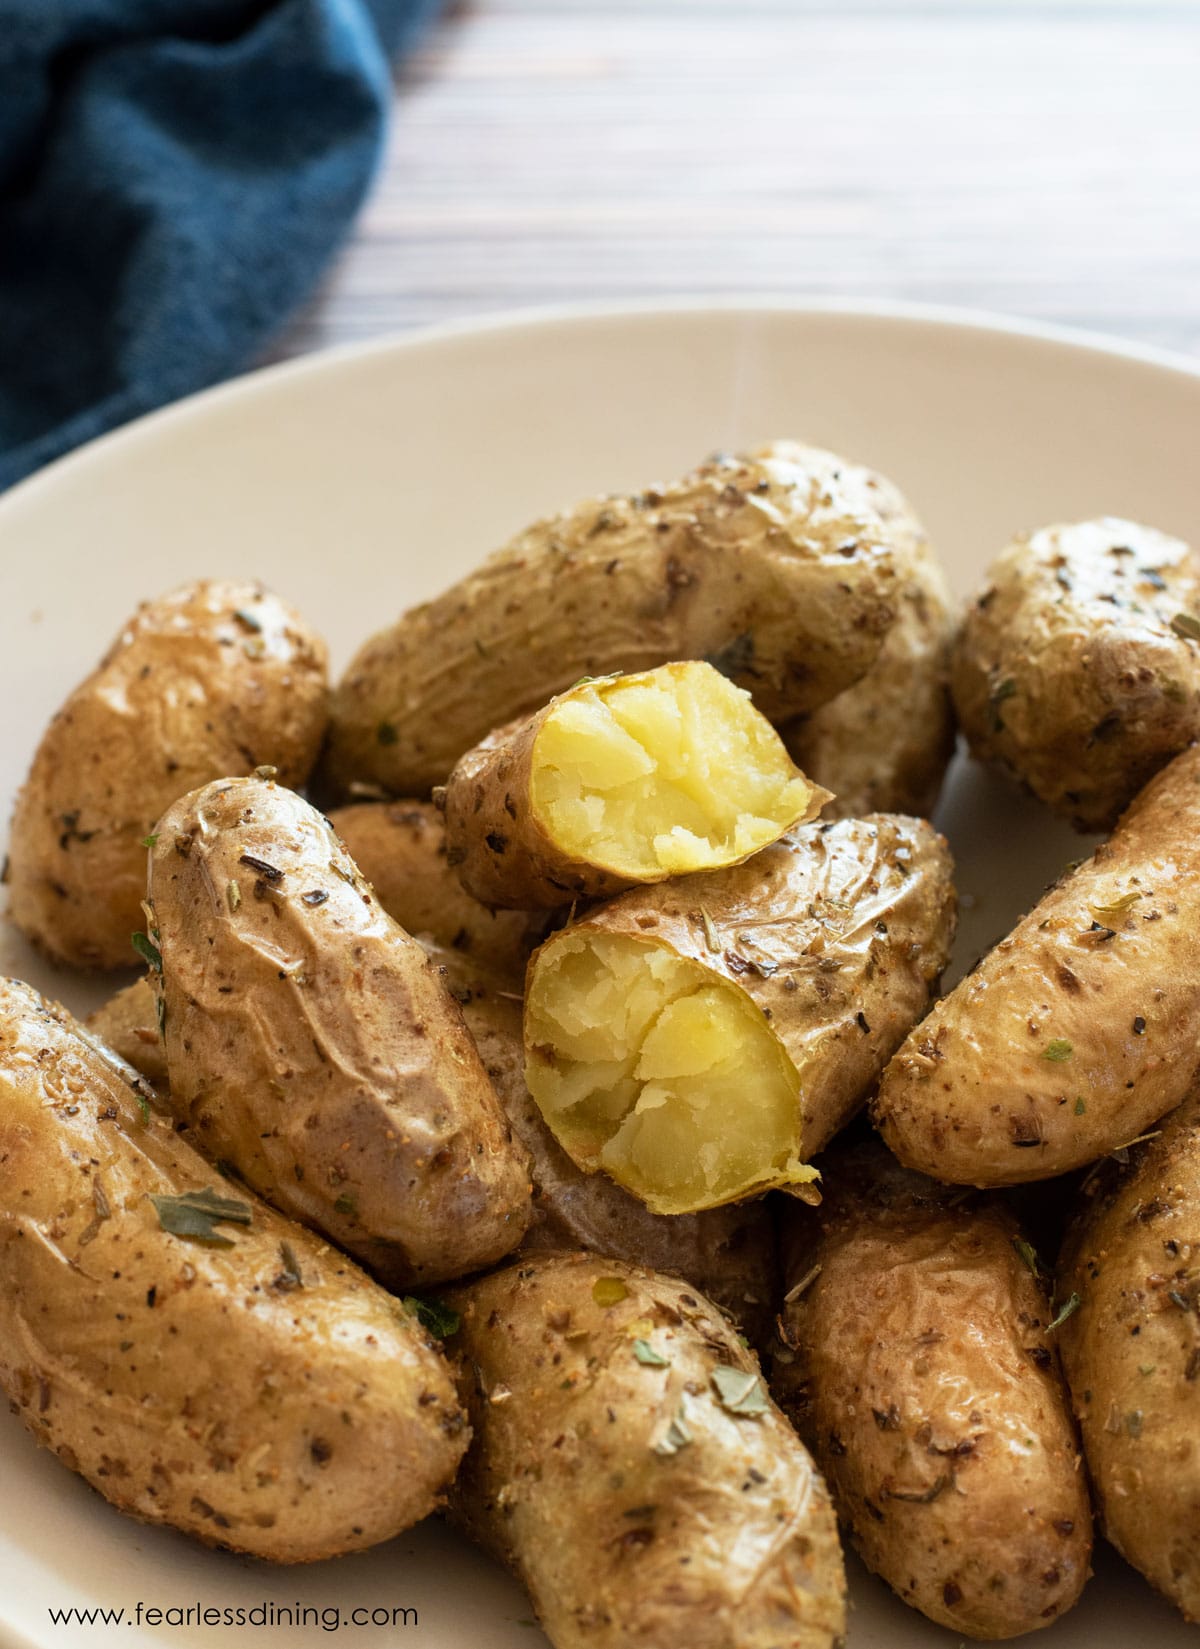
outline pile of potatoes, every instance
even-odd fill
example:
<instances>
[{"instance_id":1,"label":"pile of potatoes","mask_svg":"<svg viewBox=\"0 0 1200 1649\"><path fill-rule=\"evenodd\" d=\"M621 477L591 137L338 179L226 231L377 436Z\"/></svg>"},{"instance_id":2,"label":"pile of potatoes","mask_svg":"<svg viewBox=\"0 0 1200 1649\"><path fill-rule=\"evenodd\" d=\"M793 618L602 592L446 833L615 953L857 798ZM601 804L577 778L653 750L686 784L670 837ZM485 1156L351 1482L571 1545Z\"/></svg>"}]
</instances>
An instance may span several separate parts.
<instances>
[{"instance_id":1,"label":"pile of potatoes","mask_svg":"<svg viewBox=\"0 0 1200 1649\"><path fill-rule=\"evenodd\" d=\"M63 969L145 968L84 1025L18 980L0 981L0 1384L32 1433L120 1509L257 1558L303 1563L384 1541L439 1508L516 1572L558 1649L833 1649L847 1629L840 1530L905 1602L966 1638L1005 1638L1044 1627L1075 1603L1089 1575L1093 1522L1191 1620L1200 1607L1200 870L1200 559L1152 529L1113 519L1047 528L1006 548L961 616L915 513L891 482L828 452L782 441L629 497L599 499L534 525L462 582L367 642L331 693L323 642L279 597L257 585L205 580L144 605L46 729L12 817L9 919ZM940 1001L957 915L950 851L930 822L958 725L973 749L1083 828L1112 832Z\"/></svg>"}]
</instances>

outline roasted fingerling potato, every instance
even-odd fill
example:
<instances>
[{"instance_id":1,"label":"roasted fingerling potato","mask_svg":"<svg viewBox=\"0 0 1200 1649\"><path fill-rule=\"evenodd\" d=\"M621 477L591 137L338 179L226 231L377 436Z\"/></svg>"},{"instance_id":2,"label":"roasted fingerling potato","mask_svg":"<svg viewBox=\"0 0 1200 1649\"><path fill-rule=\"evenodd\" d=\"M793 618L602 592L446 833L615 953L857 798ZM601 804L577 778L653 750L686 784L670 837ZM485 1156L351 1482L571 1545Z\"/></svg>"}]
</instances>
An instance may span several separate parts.
<instances>
[{"instance_id":1,"label":"roasted fingerling potato","mask_svg":"<svg viewBox=\"0 0 1200 1649\"><path fill-rule=\"evenodd\" d=\"M895 561L889 527L876 508L869 473L821 449L780 440L746 457L716 457L679 480L635 495L597 498L531 526L439 598L411 610L361 648L334 693L325 779L339 796L365 781L396 795L424 795L445 779L460 756L500 726L534 712L582 677L640 672L674 660L707 659L754 694L755 706L776 724L818 707L861 678L873 663L894 616Z\"/></svg>"},{"instance_id":2,"label":"roasted fingerling potato","mask_svg":"<svg viewBox=\"0 0 1200 1649\"><path fill-rule=\"evenodd\" d=\"M531 717L486 740L459 760L439 796L445 812L447 855L467 892L489 907L563 907L681 874L739 863L798 825L814 819L829 796L794 767L779 736L743 691L703 661L666 664L652 671L578 683Z\"/></svg>"},{"instance_id":3,"label":"roasted fingerling potato","mask_svg":"<svg viewBox=\"0 0 1200 1649\"><path fill-rule=\"evenodd\" d=\"M1080 1210L1059 1260L1059 1298L1077 1306L1060 1331L1062 1355L1105 1535L1131 1563L1191 1621L1200 1620L1200 1446L1196 1440L1200 1402L1200 1090L1194 1088L1126 1167L1108 1164L1085 1185Z\"/></svg>"},{"instance_id":4,"label":"roasted fingerling potato","mask_svg":"<svg viewBox=\"0 0 1200 1649\"><path fill-rule=\"evenodd\" d=\"M341 1254L217 1174L121 1077L120 1065L24 983L0 980L0 1384L30 1432L117 1508L148 1522L173 1526L203 1541L281 1564L319 1560L386 1540L433 1511L456 1468L470 1434L444 1360L416 1319Z\"/></svg>"},{"instance_id":5,"label":"roasted fingerling potato","mask_svg":"<svg viewBox=\"0 0 1200 1649\"><path fill-rule=\"evenodd\" d=\"M444 813L430 802L410 801L364 802L333 810L328 818L363 876L369 881L386 913L412 936L461 953L490 970L498 970L522 983L529 955L544 936L548 919L542 913L489 909L465 891L455 870L447 862Z\"/></svg>"},{"instance_id":6,"label":"roasted fingerling potato","mask_svg":"<svg viewBox=\"0 0 1200 1649\"><path fill-rule=\"evenodd\" d=\"M1051 1331L1052 1315L1034 1251L999 1198L979 1194L965 1201L936 1182L902 1169L880 1143L868 1141L849 1150L836 1147L821 1160L824 1198L819 1209L793 1208L784 1247L787 1295L781 1324L787 1349L775 1369L772 1386L828 1481L841 1522L864 1561L908 1603L954 1633L980 1639L1009 1638L1050 1625L1077 1601L1089 1572L1092 1521L1085 1476Z\"/></svg>"},{"instance_id":7,"label":"roasted fingerling potato","mask_svg":"<svg viewBox=\"0 0 1200 1649\"><path fill-rule=\"evenodd\" d=\"M692 1213L779 1187L805 1188L816 1176L807 1160L854 1114L891 1054L923 1011L948 957L956 915L950 855L944 840L924 821L881 815L863 820L804 826L744 864L631 891L588 913L547 940L530 963L524 1025L528 1088L560 1145L586 1171L604 1170L658 1214Z\"/></svg>"},{"instance_id":8,"label":"roasted fingerling potato","mask_svg":"<svg viewBox=\"0 0 1200 1649\"><path fill-rule=\"evenodd\" d=\"M901 1162L944 1181L983 1186L1013 1184L1060 1175L1128 1144L1182 1100L1200 1065L1200 746L1175 758L1139 795L1108 842L1061 879L999 945L913 1030L884 1073L872 1108L873 1120Z\"/></svg>"},{"instance_id":9,"label":"roasted fingerling potato","mask_svg":"<svg viewBox=\"0 0 1200 1649\"><path fill-rule=\"evenodd\" d=\"M158 999L148 978L144 976L119 991L86 1019L85 1026L124 1060L160 1094L165 1094L168 1086L166 1054L158 1024Z\"/></svg>"},{"instance_id":10,"label":"roasted fingerling potato","mask_svg":"<svg viewBox=\"0 0 1200 1649\"><path fill-rule=\"evenodd\" d=\"M1183 542L1128 520L1101 518L1020 535L992 564L981 592L968 608L954 654L953 691L959 721L977 758L1000 765L1081 830L1110 830L1123 810L1153 774L1200 735L1200 558Z\"/></svg>"},{"instance_id":11,"label":"roasted fingerling potato","mask_svg":"<svg viewBox=\"0 0 1200 1649\"><path fill-rule=\"evenodd\" d=\"M446 1343L458 1362L460 1391L474 1424L474 1442L450 1496L451 1514L469 1534L506 1563L526 1585L541 1623L556 1649L679 1649L835 1649L845 1634L845 1582L834 1516L813 1462L766 1393L756 1362L718 1310L686 1284L591 1255L535 1255L451 1292L448 1302L461 1314L461 1328Z\"/></svg>"},{"instance_id":12,"label":"roasted fingerling potato","mask_svg":"<svg viewBox=\"0 0 1200 1649\"><path fill-rule=\"evenodd\" d=\"M212 779L272 765L285 785L303 784L317 756L327 718L326 646L291 607L256 582L198 581L145 604L132 616L96 669L67 699L42 737L12 818L8 867L9 915L18 928L55 962L95 969L132 965L130 934L140 928L146 873L146 839L164 810L179 796Z\"/></svg>"},{"instance_id":13,"label":"roasted fingerling potato","mask_svg":"<svg viewBox=\"0 0 1200 1649\"><path fill-rule=\"evenodd\" d=\"M825 818L861 817L881 810L928 817L934 810L955 741L955 721L949 693L950 652L957 626L958 610L932 545L906 497L884 476L874 475L867 480L875 505L887 524L897 566L893 621L876 659L862 679L823 706L783 728L788 748L800 769L832 792L833 800L822 810Z\"/></svg>"},{"instance_id":14,"label":"roasted fingerling potato","mask_svg":"<svg viewBox=\"0 0 1200 1649\"><path fill-rule=\"evenodd\" d=\"M172 1108L207 1156L228 1162L267 1201L329 1236L392 1288L439 1281L492 1264L516 1246L530 1217L528 1172L454 1000L416 942L388 917L326 820L307 803L274 780L222 780L180 799L160 820L150 858L148 942L161 1009Z\"/></svg>"},{"instance_id":15,"label":"roasted fingerling potato","mask_svg":"<svg viewBox=\"0 0 1200 1649\"><path fill-rule=\"evenodd\" d=\"M588 1174L575 1165L554 1139L525 1084L521 997L510 989L505 975L491 973L462 953L429 946L428 953L444 974L518 1141L529 1157L533 1184L533 1218L518 1253L579 1248L685 1278L717 1304L760 1346L769 1339L777 1290L774 1220L766 1200L745 1202L688 1215L657 1215L604 1173Z\"/></svg>"}]
</instances>

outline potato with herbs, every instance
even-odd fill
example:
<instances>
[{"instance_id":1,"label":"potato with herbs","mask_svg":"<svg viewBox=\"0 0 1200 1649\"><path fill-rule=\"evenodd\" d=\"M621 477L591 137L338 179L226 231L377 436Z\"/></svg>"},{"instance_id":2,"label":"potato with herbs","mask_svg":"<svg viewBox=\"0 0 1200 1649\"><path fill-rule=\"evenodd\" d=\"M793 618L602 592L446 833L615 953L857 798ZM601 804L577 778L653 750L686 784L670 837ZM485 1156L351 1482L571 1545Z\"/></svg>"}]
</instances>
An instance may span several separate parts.
<instances>
[{"instance_id":1,"label":"potato with herbs","mask_svg":"<svg viewBox=\"0 0 1200 1649\"><path fill-rule=\"evenodd\" d=\"M1129 520L1102 518L1021 535L993 563L980 596L970 606L954 653L953 688L958 717L975 756L1006 768L1040 798L1083 830L1108 830L1142 785L1200 734L1200 558L1184 543Z\"/></svg>"},{"instance_id":2,"label":"potato with herbs","mask_svg":"<svg viewBox=\"0 0 1200 1649\"><path fill-rule=\"evenodd\" d=\"M1059 1297L1081 1302L1060 1330L1061 1349L1105 1535L1190 1621L1200 1618L1200 1266L1200 1094L1195 1087L1125 1171L1106 1170L1086 1189L1081 1210L1059 1263Z\"/></svg>"},{"instance_id":3,"label":"potato with herbs","mask_svg":"<svg viewBox=\"0 0 1200 1649\"><path fill-rule=\"evenodd\" d=\"M1049 1625L1076 1602L1089 1572L1092 1514L1036 1258L1010 1213L996 1197L960 1201L939 1184L901 1168L881 1144L870 1142L850 1150L835 1150L822 1160L824 1196L820 1209L794 1211L783 1330L793 1361L780 1364L773 1387L826 1476L842 1524L865 1562L908 1603L955 1633L986 1639L1008 1638Z\"/></svg>"},{"instance_id":4,"label":"potato with herbs","mask_svg":"<svg viewBox=\"0 0 1200 1649\"><path fill-rule=\"evenodd\" d=\"M828 1494L807 1453L766 1393L756 1362L715 1307L680 1282L589 1255L534 1256L450 1293L462 1327L446 1344L458 1358L460 1390L474 1426L474 1441L451 1493L451 1513L469 1534L508 1565L526 1585L542 1625L556 1649L679 1649L835 1649L846 1631L843 1562Z\"/></svg>"},{"instance_id":5,"label":"potato with herbs","mask_svg":"<svg viewBox=\"0 0 1200 1649\"><path fill-rule=\"evenodd\" d=\"M460 756L495 728L534 711L582 677L642 671L673 660L706 658L754 694L756 707L774 723L815 709L861 678L875 660L892 619L896 570L891 528L877 510L869 473L819 449L781 440L746 457L716 457L676 482L634 495L593 499L528 528L442 596L410 611L362 647L334 693L327 775L335 790L370 781L397 795L420 795L444 780Z\"/></svg>"},{"instance_id":6,"label":"potato with herbs","mask_svg":"<svg viewBox=\"0 0 1200 1649\"><path fill-rule=\"evenodd\" d=\"M898 569L894 598L895 616L876 661L858 683L783 730L790 754L803 771L834 794L823 813L826 818L860 817L881 810L926 816L933 812L955 741L955 726L949 691L950 654L958 610L935 553L908 500L885 478L876 474L868 479L876 506L888 525Z\"/></svg>"},{"instance_id":7,"label":"potato with herbs","mask_svg":"<svg viewBox=\"0 0 1200 1649\"><path fill-rule=\"evenodd\" d=\"M162 1006L171 1106L208 1156L229 1161L253 1188L285 1212L327 1234L392 1287L456 1277L494 1262L516 1246L530 1217L526 1168L453 999L417 944L386 914L324 817L293 793L270 780L221 780L179 800L162 819L150 858L149 920L161 970L154 975Z\"/></svg>"},{"instance_id":8,"label":"potato with herbs","mask_svg":"<svg viewBox=\"0 0 1200 1649\"><path fill-rule=\"evenodd\" d=\"M13 815L9 852L9 914L17 927L54 961L92 969L131 965L130 934L142 926L147 838L161 814L178 796L209 780L270 764L285 784L303 784L316 758L327 717L326 647L290 606L256 583L199 581L143 605L127 623L95 671L72 693L44 733Z\"/></svg>"},{"instance_id":9,"label":"potato with herbs","mask_svg":"<svg viewBox=\"0 0 1200 1649\"><path fill-rule=\"evenodd\" d=\"M1181 1101L1200 1063L1200 746L1177 757L1140 794L1108 842L1056 884L1002 942L915 1028L884 1073L872 1110L875 1123L901 1162L944 1181L987 1186L1043 1179L1077 1168L1130 1142Z\"/></svg>"},{"instance_id":10,"label":"potato with herbs","mask_svg":"<svg viewBox=\"0 0 1200 1649\"><path fill-rule=\"evenodd\" d=\"M804 1188L816 1175L806 1161L853 1115L889 1056L922 1013L948 956L956 915L946 842L924 821L882 814L865 820L804 826L744 864L625 893L549 938L530 964L524 1027L528 1088L558 1141L581 1169L606 1172L658 1214L693 1213L778 1187Z\"/></svg>"},{"instance_id":11,"label":"potato with herbs","mask_svg":"<svg viewBox=\"0 0 1200 1649\"><path fill-rule=\"evenodd\" d=\"M428 947L432 960L443 969L515 1135L530 1158L533 1184L533 1219L519 1253L579 1248L684 1277L725 1310L759 1345L769 1338L776 1294L775 1225L768 1204L762 1200L685 1215L657 1215L606 1175L583 1173L557 1144L525 1086L521 1000L502 974L493 974L462 954Z\"/></svg>"},{"instance_id":12,"label":"potato with herbs","mask_svg":"<svg viewBox=\"0 0 1200 1649\"><path fill-rule=\"evenodd\" d=\"M388 1539L435 1509L470 1435L443 1358L413 1316L336 1251L223 1179L123 1080L120 1064L26 985L4 980L0 985L0 1385L33 1436L123 1512L274 1563L320 1560Z\"/></svg>"},{"instance_id":13,"label":"potato with herbs","mask_svg":"<svg viewBox=\"0 0 1200 1649\"><path fill-rule=\"evenodd\" d=\"M526 720L493 735L460 759L440 796L445 808L447 854L468 893L488 906L553 908L690 872L740 863L797 825L813 820L829 796L794 767L779 736L743 691L703 661L667 664L649 672L580 682Z\"/></svg>"},{"instance_id":14,"label":"potato with herbs","mask_svg":"<svg viewBox=\"0 0 1200 1649\"><path fill-rule=\"evenodd\" d=\"M489 968L495 968L522 980L529 955L544 935L546 918L540 914L489 909L465 891L454 869L447 862L444 813L431 803L408 800L394 803L378 802L356 804L332 811L328 818L365 878L371 883L383 907L398 924L415 937L429 937L435 944L457 951Z\"/></svg>"}]
</instances>

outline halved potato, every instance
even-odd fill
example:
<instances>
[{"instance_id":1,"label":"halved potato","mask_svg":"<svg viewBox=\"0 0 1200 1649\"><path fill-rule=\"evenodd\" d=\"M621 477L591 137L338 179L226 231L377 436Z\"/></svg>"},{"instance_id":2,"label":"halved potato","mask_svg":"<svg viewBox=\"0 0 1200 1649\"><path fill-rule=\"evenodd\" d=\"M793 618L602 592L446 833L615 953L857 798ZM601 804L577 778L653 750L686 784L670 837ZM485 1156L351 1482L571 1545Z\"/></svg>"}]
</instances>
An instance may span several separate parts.
<instances>
[{"instance_id":1,"label":"halved potato","mask_svg":"<svg viewBox=\"0 0 1200 1649\"><path fill-rule=\"evenodd\" d=\"M533 716L495 734L460 759L445 788L447 850L467 892L490 906L553 907L678 875L738 863L816 815L829 796L794 767L782 740L745 692L706 662L671 663L644 673L580 681Z\"/></svg>"},{"instance_id":2,"label":"halved potato","mask_svg":"<svg viewBox=\"0 0 1200 1649\"><path fill-rule=\"evenodd\" d=\"M529 973L524 1026L528 1088L560 1144L585 1171L604 1170L657 1213L676 1214L722 1205L774 1187L803 1187L816 1176L805 1160L850 1118L893 1050L926 1007L931 985L945 964L955 921L949 855L943 840L924 822L885 815L801 829L740 866L630 891L550 938L535 955Z\"/></svg>"}]
</instances>

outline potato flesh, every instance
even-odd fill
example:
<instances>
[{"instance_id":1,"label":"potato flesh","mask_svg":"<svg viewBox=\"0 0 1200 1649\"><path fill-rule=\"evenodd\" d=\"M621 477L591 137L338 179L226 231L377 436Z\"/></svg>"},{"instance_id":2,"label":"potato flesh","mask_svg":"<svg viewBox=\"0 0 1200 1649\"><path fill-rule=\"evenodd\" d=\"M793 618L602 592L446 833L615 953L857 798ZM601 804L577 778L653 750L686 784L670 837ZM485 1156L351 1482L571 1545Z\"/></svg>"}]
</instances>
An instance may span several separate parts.
<instances>
[{"instance_id":1,"label":"potato flesh","mask_svg":"<svg viewBox=\"0 0 1200 1649\"><path fill-rule=\"evenodd\" d=\"M604 1170L658 1213L681 1213L719 1205L764 1188L813 1177L797 1156L801 1122L798 1073L756 1006L736 986L652 940L594 932L558 939L535 967L526 1006L529 1089L561 1144L584 1168Z\"/></svg>"},{"instance_id":2,"label":"potato flesh","mask_svg":"<svg viewBox=\"0 0 1200 1649\"><path fill-rule=\"evenodd\" d=\"M647 675L598 684L568 698L551 712L536 738L532 761L533 810L558 847L572 856L637 879L683 873L743 859L775 839L806 812L813 789L792 764L778 735L754 708L748 695L703 662L668 666Z\"/></svg>"}]
</instances>

